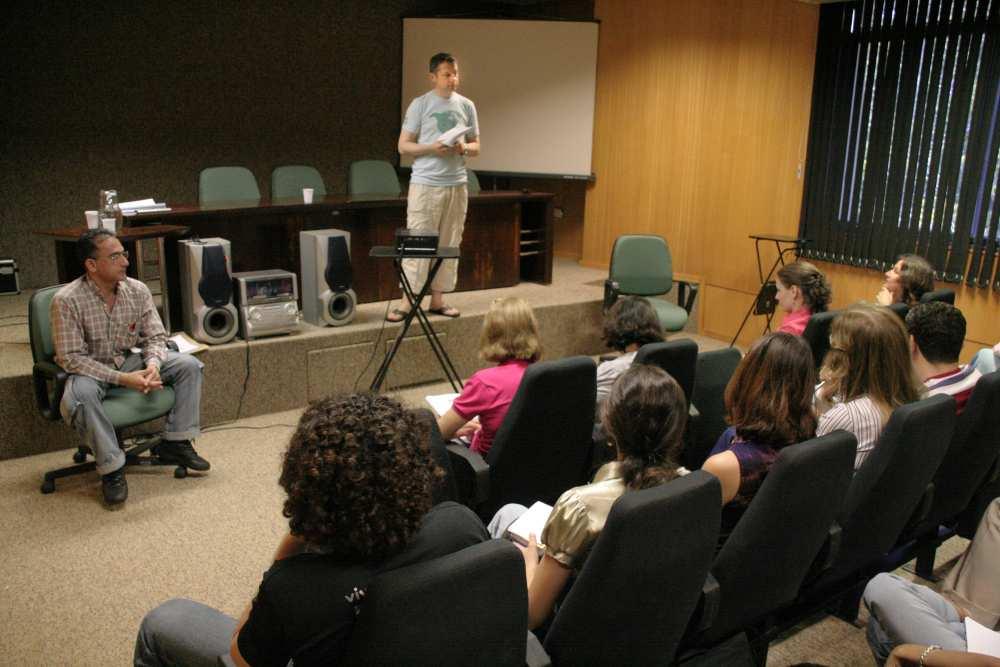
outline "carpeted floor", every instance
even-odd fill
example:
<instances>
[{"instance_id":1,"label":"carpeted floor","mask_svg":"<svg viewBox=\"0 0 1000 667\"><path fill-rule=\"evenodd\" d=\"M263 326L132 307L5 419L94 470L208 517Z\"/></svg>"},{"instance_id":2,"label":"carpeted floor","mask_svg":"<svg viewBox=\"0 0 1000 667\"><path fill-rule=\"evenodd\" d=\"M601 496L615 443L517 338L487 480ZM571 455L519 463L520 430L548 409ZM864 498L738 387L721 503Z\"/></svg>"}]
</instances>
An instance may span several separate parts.
<instances>
[{"instance_id":1,"label":"carpeted floor","mask_svg":"<svg viewBox=\"0 0 1000 667\"><path fill-rule=\"evenodd\" d=\"M280 457L299 413L294 411L252 418L204 433L197 449L214 464L206 476L175 480L169 467L129 471L130 500L120 510L107 511L100 502L99 484L95 473L59 481L56 494L42 496L38 490L43 471L69 464L70 452L64 451L0 462L0 536L0 560L6 567L0 590L0 665L122 665L130 663L136 630L144 613L169 597L182 596L201 601L237 616L254 592L287 525L280 512L282 494L277 484ZM830 665L871 665L862 629L828 617L772 645L769 665L789 665L806 662ZM422 404L424 395L447 391L447 384L407 389L396 394L411 404ZM955 539L939 552L939 559L954 557L964 546ZM704 348L721 344L698 338Z\"/></svg>"}]
</instances>

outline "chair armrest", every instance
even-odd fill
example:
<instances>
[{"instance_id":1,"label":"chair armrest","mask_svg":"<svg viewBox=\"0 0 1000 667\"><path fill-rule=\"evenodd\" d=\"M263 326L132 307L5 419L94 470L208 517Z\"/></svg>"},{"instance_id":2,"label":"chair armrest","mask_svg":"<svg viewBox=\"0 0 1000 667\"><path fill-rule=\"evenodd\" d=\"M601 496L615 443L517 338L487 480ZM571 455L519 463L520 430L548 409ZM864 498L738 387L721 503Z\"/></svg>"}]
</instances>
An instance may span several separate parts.
<instances>
[{"instance_id":1,"label":"chair armrest","mask_svg":"<svg viewBox=\"0 0 1000 667\"><path fill-rule=\"evenodd\" d=\"M935 488L933 481L927 484L918 504L911 517L908 525L904 530L904 534L909 529L927 517L932 507L934 498Z\"/></svg>"},{"instance_id":2,"label":"chair armrest","mask_svg":"<svg viewBox=\"0 0 1000 667\"><path fill-rule=\"evenodd\" d=\"M690 315L695 300L699 290L699 286L698 282L675 278L674 282L678 283L678 305L682 307Z\"/></svg>"},{"instance_id":3,"label":"chair armrest","mask_svg":"<svg viewBox=\"0 0 1000 667\"><path fill-rule=\"evenodd\" d=\"M603 311L607 311L612 306L619 296L620 291L620 287L618 283L610 279L606 279L604 282L604 288Z\"/></svg>"},{"instance_id":4,"label":"chair armrest","mask_svg":"<svg viewBox=\"0 0 1000 667\"><path fill-rule=\"evenodd\" d=\"M717 615L721 599L721 589L719 584L713 575L709 572L704 583L700 602L700 614L697 618L697 623L696 628L698 633L707 631L713 624Z\"/></svg>"},{"instance_id":5,"label":"chair armrest","mask_svg":"<svg viewBox=\"0 0 1000 667\"><path fill-rule=\"evenodd\" d=\"M51 362L39 362L33 365L32 379L38 411L47 419L57 422L61 417L59 408L69 374L56 364Z\"/></svg>"},{"instance_id":6,"label":"chair armrest","mask_svg":"<svg viewBox=\"0 0 1000 667\"><path fill-rule=\"evenodd\" d=\"M525 660L527 667L551 667L552 663L550 656L548 655L539 639L532 632L528 631L527 636L527 644Z\"/></svg>"},{"instance_id":7,"label":"chair armrest","mask_svg":"<svg viewBox=\"0 0 1000 667\"><path fill-rule=\"evenodd\" d=\"M819 567L819 572L829 569L834 563L839 553L842 535L842 529L839 523L834 522L828 530L828 536L824 544L816 561Z\"/></svg>"},{"instance_id":8,"label":"chair armrest","mask_svg":"<svg viewBox=\"0 0 1000 667\"><path fill-rule=\"evenodd\" d=\"M446 447L454 468L461 498L475 507L489 499L490 481L490 467L478 453L472 451L463 445L449 442Z\"/></svg>"}]
</instances>

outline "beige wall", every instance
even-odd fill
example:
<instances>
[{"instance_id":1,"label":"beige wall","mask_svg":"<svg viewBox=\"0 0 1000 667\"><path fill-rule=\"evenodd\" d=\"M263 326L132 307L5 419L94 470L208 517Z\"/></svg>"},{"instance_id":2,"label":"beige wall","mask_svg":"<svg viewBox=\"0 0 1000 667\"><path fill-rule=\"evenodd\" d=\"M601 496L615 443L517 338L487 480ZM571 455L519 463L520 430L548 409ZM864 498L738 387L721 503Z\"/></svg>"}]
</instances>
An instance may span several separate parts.
<instances>
[{"instance_id":1,"label":"beige wall","mask_svg":"<svg viewBox=\"0 0 1000 667\"><path fill-rule=\"evenodd\" d=\"M759 284L752 242L747 237L751 232L797 233L803 186L801 175L808 131L819 7L789 0L597 0L594 14L601 21L593 166L597 181L587 191L582 242L582 263L606 267L614 238L623 233L655 233L666 237L672 249L676 270L701 276L704 284L699 298L704 333L724 338L733 336ZM763 322L748 323L745 340L757 337Z\"/></svg>"}]
</instances>

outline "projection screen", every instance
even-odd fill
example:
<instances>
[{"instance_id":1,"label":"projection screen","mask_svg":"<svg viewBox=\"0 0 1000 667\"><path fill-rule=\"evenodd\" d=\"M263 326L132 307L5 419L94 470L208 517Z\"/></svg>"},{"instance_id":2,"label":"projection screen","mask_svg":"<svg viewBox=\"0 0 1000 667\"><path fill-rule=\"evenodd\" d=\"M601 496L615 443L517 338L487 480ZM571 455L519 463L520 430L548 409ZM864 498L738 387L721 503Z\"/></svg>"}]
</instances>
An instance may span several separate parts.
<instances>
[{"instance_id":1,"label":"projection screen","mask_svg":"<svg viewBox=\"0 0 1000 667\"><path fill-rule=\"evenodd\" d=\"M482 155L469 160L468 166L478 172L517 175L540 175L570 178L590 178L595 99L598 23L561 21L403 18L402 86L400 120L411 100L429 90L428 65L431 55L446 50L458 60L460 80L458 91L476 103L482 143ZM409 166L413 160L402 156L400 165Z\"/></svg>"}]
</instances>

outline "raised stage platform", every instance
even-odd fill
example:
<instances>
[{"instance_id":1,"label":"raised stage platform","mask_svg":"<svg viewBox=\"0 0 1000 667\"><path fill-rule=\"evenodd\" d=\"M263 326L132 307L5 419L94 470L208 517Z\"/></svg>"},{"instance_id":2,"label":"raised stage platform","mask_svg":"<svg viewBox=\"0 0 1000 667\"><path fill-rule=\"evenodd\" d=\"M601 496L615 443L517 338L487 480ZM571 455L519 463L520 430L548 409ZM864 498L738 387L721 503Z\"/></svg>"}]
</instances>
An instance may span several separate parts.
<instances>
[{"instance_id":1,"label":"raised stage platform","mask_svg":"<svg viewBox=\"0 0 1000 667\"><path fill-rule=\"evenodd\" d=\"M360 305L354 323L341 328L319 328L304 323L298 334L245 342L241 340L210 348L197 356L206 364L202 412L203 428L244 417L304 407L309 401L336 392L366 389L400 326L384 322L386 301ZM449 294L448 303L460 309L463 315L456 320L433 315L431 321L460 375L465 378L484 365L477 357L478 338L483 316L495 297L517 295L531 303L539 322L546 360L577 354L594 355L605 352L600 337L604 272L582 267L572 260L555 260L552 284L521 283L515 287ZM45 421L36 410L31 382L32 359L28 343L27 306L30 290L19 295L0 297L0 433L0 460L74 447L78 443L72 431L62 423ZM439 382L445 378L421 330L414 322L391 367L383 391ZM694 331L695 316L689 326Z\"/></svg>"}]
</instances>

